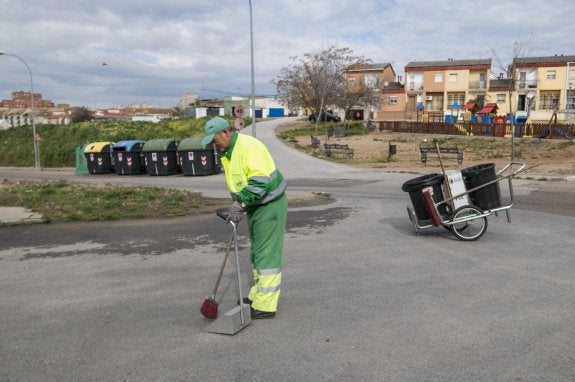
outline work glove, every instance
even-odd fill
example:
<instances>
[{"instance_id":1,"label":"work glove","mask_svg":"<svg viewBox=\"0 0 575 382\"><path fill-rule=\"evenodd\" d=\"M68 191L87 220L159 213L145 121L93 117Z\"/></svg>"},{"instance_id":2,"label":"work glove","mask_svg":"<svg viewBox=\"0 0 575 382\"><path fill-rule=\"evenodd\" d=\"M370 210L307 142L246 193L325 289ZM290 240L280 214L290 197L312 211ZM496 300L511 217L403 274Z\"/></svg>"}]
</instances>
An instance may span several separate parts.
<instances>
[{"instance_id":1,"label":"work glove","mask_svg":"<svg viewBox=\"0 0 575 382\"><path fill-rule=\"evenodd\" d=\"M244 210L243 206L237 201L233 201L235 202L228 208L228 212L226 220L227 224L231 221L236 224L241 220L243 216Z\"/></svg>"}]
</instances>

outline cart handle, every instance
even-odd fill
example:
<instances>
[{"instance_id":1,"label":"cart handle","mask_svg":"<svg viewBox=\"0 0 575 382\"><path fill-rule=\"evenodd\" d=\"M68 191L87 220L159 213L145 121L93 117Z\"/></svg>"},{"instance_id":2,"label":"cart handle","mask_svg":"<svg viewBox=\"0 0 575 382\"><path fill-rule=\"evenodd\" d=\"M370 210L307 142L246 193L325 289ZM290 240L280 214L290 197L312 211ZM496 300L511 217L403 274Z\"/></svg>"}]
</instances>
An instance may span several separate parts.
<instances>
[{"instance_id":1,"label":"cart handle","mask_svg":"<svg viewBox=\"0 0 575 382\"><path fill-rule=\"evenodd\" d=\"M502 180L507 178L511 178L519 173L538 166L542 164L542 161L532 166L527 167L524 162L518 162L512 161L505 166L499 173L498 178L485 183L466 191L446 199L435 204L437 205L444 204L450 201L473 192L477 190L498 182ZM502 173L514 164L519 164L521 167L517 170L509 174L503 176L499 175Z\"/></svg>"},{"instance_id":2,"label":"cart handle","mask_svg":"<svg viewBox=\"0 0 575 382\"><path fill-rule=\"evenodd\" d=\"M513 176L520 172L524 171L526 167L527 166L525 162L515 161L511 161L505 166L500 170L498 171L498 175L500 175L505 172L514 165L519 165L520 167L511 175ZM535 167L541 164L542 162L537 163L537 164L530 167L531 168Z\"/></svg>"}]
</instances>

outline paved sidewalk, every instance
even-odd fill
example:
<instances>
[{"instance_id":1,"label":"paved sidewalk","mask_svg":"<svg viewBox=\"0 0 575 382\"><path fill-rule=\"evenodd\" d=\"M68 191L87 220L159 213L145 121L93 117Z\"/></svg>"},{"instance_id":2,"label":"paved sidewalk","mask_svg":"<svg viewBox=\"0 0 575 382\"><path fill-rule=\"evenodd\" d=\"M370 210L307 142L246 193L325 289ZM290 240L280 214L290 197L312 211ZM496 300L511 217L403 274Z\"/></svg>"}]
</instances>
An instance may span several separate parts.
<instances>
[{"instance_id":1,"label":"paved sidewalk","mask_svg":"<svg viewBox=\"0 0 575 382\"><path fill-rule=\"evenodd\" d=\"M43 217L39 214L26 209L22 207L0 207L0 224L13 224L30 223L41 222Z\"/></svg>"}]
</instances>

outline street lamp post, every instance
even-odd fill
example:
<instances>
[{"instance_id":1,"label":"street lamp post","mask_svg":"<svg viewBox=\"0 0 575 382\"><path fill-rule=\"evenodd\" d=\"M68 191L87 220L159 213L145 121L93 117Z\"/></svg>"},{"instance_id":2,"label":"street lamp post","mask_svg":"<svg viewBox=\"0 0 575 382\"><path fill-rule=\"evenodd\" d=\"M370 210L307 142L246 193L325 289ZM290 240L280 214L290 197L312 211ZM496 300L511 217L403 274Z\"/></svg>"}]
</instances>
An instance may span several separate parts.
<instances>
[{"instance_id":1,"label":"street lamp post","mask_svg":"<svg viewBox=\"0 0 575 382\"><path fill-rule=\"evenodd\" d=\"M251 0L249 0L250 14L250 35L251 57L251 87L252 119L252 136L256 137L256 119L255 98L255 93L254 70L254 55L253 32L252 9L252 4Z\"/></svg>"},{"instance_id":2,"label":"street lamp post","mask_svg":"<svg viewBox=\"0 0 575 382\"><path fill-rule=\"evenodd\" d=\"M40 169L39 147L39 143L38 138L36 133L35 118L35 105L34 96L33 79L32 72L30 67L26 61L20 57L14 54L4 52L0 52L0 56L2 55L9 56L13 57L21 61L26 67L28 71L30 79L30 89L32 120L32 128L34 148L34 157L35 169Z\"/></svg>"}]
</instances>

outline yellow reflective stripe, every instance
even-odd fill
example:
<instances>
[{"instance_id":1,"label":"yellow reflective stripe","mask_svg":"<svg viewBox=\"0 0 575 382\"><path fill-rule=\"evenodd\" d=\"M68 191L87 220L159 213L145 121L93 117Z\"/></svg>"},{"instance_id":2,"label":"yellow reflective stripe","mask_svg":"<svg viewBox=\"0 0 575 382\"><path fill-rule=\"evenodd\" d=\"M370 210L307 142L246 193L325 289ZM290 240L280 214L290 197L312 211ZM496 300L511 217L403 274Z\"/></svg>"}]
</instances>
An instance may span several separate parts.
<instances>
[{"instance_id":1,"label":"yellow reflective stripe","mask_svg":"<svg viewBox=\"0 0 575 382\"><path fill-rule=\"evenodd\" d=\"M271 178L267 176L254 176L248 179L257 182L262 183L266 183L270 182ZM275 174L275 171L274 172ZM274 177L275 179L275 176Z\"/></svg>"},{"instance_id":2,"label":"yellow reflective stripe","mask_svg":"<svg viewBox=\"0 0 575 382\"><path fill-rule=\"evenodd\" d=\"M276 292L280 290L281 280L281 271L279 272L267 275L262 274L260 270L260 274L257 285L259 293L272 293Z\"/></svg>"},{"instance_id":3,"label":"yellow reflective stripe","mask_svg":"<svg viewBox=\"0 0 575 382\"><path fill-rule=\"evenodd\" d=\"M277 268L265 269L257 270L258 274L262 276L267 276L279 274L281 273L281 267L279 267Z\"/></svg>"},{"instance_id":4,"label":"yellow reflective stripe","mask_svg":"<svg viewBox=\"0 0 575 382\"><path fill-rule=\"evenodd\" d=\"M272 293L280 290L280 288L279 286L273 287L259 287L258 285L258 291L261 293Z\"/></svg>"},{"instance_id":5,"label":"yellow reflective stripe","mask_svg":"<svg viewBox=\"0 0 575 382\"><path fill-rule=\"evenodd\" d=\"M257 204L264 204L272 201L277 199L277 198L281 196L287 187L287 181L284 180L276 189L270 192L262 199L257 202Z\"/></svg>"},{"instance_id":6,"label":"yellow reflective stripe","mask_svg":"<svg viewBox=\"0 0 575 382\"><path fill-rule=\"evenodd\" d=\"M258 196L256 197L259 198L260 198L265 195L266 191L266 190L256 186L248 185L245 188L245 190L247 190L253 194Z\"/></svg>"}]
</instances>

